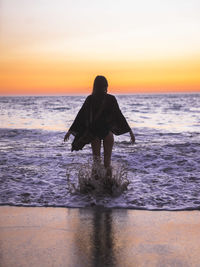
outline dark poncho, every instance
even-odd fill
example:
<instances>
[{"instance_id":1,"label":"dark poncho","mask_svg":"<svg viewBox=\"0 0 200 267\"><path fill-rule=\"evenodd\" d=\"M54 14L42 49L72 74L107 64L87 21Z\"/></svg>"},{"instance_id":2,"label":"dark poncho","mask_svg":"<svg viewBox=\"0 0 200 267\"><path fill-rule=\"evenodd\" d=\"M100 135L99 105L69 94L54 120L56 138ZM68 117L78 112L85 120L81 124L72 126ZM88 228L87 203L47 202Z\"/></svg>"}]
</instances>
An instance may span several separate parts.
<instances>
[{"instance_id":1,"label":"dark poncho","mask_svg":"<svg viewBox=\"0 0 200 267\"><path fill-rule=\"evenodd\" d=\"M83 136L85 132L89 127L91 132L95 137L99 137L100 139L104 139L107 134L111 131L116 135L120 135L129 132L130 128L127 122L120 109L116 99L113 95L107 94L100 100L91 95L88 96L85 101L78 113L72 125L69 130L75 137L75 138L72 144L72 151L82 149L84 145L80 148L75 146L76 141L82 136ZM100 109L100 114L99 112Z\"/></svg>"}]
</instances>

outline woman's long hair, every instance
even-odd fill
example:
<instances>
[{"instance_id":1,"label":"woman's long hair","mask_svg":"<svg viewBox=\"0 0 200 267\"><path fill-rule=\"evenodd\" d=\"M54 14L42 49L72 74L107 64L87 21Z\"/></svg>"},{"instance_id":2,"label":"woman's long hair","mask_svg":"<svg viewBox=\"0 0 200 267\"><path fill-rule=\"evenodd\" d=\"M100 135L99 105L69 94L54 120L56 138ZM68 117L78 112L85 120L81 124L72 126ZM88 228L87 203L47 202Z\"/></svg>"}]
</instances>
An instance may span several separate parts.
<instances>
[{"instance_id":1,"label":"woman's long hair","mask_svg":"<svg viewBox=\"0 0 200 267\"><path fill-rule=\"evenodd\" d=\"M107 93L107 89L108 85L107 79L103 76L99 76L101 75L97 76L96 77L94 81L93 88L92 96L93 95L101 98L103 96Z\"/></svg>"}]
</instances>

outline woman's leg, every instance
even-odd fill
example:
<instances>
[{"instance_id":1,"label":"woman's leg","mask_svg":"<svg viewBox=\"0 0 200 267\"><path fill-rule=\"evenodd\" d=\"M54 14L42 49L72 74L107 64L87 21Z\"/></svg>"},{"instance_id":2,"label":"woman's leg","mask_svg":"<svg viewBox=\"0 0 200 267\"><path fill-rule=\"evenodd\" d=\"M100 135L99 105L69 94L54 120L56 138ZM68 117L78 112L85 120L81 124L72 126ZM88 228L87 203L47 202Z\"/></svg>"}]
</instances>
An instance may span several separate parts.
<instances>
[{"instance_id":1,"label":"woman's leg","mask_svg":"<svg viewBox=\"0 0 200 267\"><path fill-rule=\"evenodd\" d=\"M111 176L112 174L110 163L111 163L111 158L112 150L114 142L113 132L112 134L112 132L108 132L110 133L105 137L103 141L104 151L104 165L107 170L108 175Z\"/></svg>"},{"instance_id":2,"label":"woman's leg","mask_svg":"<svg viewBox=\"0 0 200 267\"><path fill-rule=\"evenodd\" d=\"M92 175L93 178L97 179L101 178L99 176L99 169L98 167L101 161L101 154L100 156L101 150L101 140L98 138L97 138L91 142L93 157Z\"/></svg>"},{"instance_id":3,"label":"woman's leg","mask_svg":"<svg viewBox=\"0 0 200 267\"><path fill-rule=\"evenodd\" d=\"M98 138L97 138L91 142L93 157L94 164L95 163L100 163L100 159L101 147L101 140Z\"/></svg>"}]
</instances>

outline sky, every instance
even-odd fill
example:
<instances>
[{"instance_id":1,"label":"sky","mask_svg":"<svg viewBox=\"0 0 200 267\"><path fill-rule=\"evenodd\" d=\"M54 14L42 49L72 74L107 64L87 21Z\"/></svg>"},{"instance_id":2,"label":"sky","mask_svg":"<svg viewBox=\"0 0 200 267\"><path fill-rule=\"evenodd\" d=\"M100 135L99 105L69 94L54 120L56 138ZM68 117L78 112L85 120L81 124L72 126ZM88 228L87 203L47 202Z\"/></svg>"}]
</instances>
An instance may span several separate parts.
<instances>
[{"instance_id":1,"label":"sky","mask_svg":"<svg viewBox=\"0 0 200 267\"><path fill-rule=\"evenodd\" d=\"M200 92L200 0L194 0L103 0L99 1L94 0L0 0L0 94L72 94L87 93L91 91L95 75L104 75L108 80L110 93L145 93Z\"/></svg>"}]
</instances>

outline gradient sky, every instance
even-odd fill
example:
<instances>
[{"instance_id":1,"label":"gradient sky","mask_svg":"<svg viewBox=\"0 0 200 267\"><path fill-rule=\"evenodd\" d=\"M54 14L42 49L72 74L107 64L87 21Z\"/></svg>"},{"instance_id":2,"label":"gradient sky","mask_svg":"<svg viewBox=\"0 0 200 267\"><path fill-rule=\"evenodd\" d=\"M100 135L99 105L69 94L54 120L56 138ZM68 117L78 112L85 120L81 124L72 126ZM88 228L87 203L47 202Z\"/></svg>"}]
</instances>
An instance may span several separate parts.
<instances>
[{"instance_id":1,"label":"gradient sky","mask_svg":"<svg viewBox=\"0 0 200 267\"><path fill-rule=\"evenodd\" d=\"M95 76L99 74L107 76L110 92L120 93L165 92L200 92L200 0L194 0L105 0L28 0L0 0L0 94L50 94L85 93L90 92Z\"/></svg>"}]
</instances>

